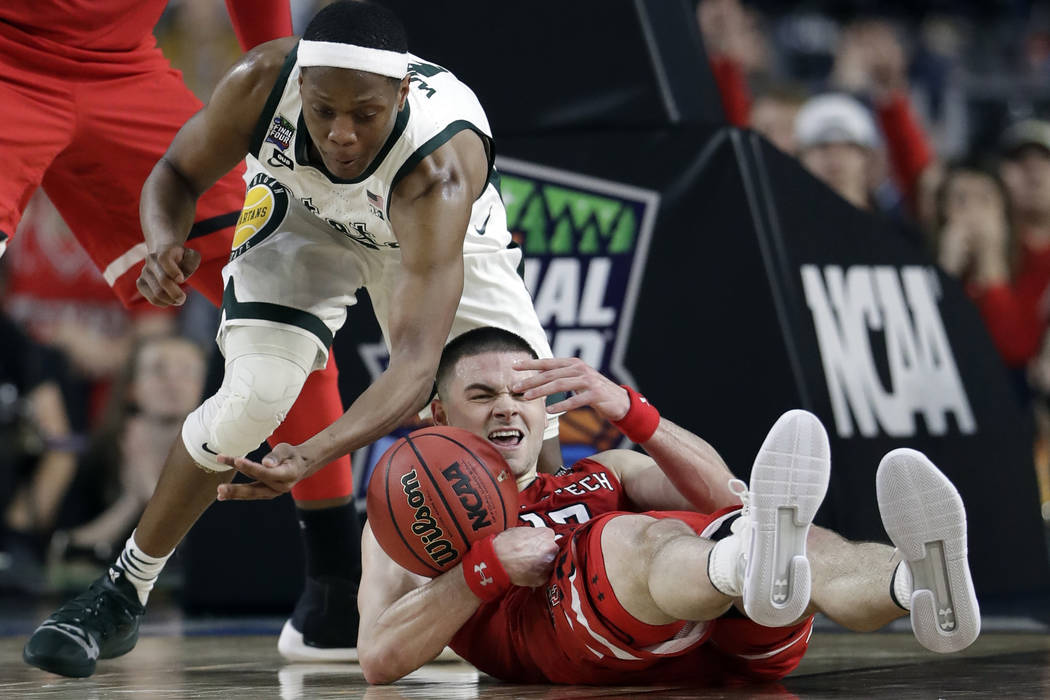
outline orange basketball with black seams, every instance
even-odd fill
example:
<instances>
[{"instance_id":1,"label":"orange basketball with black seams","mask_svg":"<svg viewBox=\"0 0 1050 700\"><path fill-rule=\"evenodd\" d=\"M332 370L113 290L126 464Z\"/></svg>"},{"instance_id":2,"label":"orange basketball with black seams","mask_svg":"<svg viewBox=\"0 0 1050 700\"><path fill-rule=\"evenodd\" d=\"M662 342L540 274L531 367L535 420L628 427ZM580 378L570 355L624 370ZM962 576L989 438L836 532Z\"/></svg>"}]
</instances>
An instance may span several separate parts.
<instances>
[{"instance_id":1,"label":"orange basketball with black seams","mask_svg":"<svg viewBox=\"0 0 1050 700\"><path fill-rule=\"evenodd\" d=\"M457 564L473 542L517 524L518 496L516 482L505 460L489 442L463 429L441 426L417 430L396 441L380 458L371 477L367 494L367 516L372 532L387 555L407 570L426 576L436 576Z\"/></svg>"}]
</instances>

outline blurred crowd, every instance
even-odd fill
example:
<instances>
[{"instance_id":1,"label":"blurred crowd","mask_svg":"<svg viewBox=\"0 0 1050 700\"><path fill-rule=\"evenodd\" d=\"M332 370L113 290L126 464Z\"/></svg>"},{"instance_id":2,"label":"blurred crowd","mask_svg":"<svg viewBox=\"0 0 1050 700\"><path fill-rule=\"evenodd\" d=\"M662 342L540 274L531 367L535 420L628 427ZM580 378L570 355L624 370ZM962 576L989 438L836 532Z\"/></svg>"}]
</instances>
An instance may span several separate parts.
<instances>
[{"instance_id":1,"label":"blurred crowd","mask_svg":"<svg viewBox=\"0 0 1050 700\"><path fill-rule=\"evenodd\" d=\"M695 13L729 121L760 132L854 206L900 221L945 271L964 284L1040 428L1035 450L1042 500L1050 510L1050 410L1050 343L1046 340L1050 307L1050 120L1050 31L1050 6L1007 0L980 2L815 2L786 4L757 0L699 0ZM216 369L212 339L217 323L216 311L196 296L175 311L125 311L42 192L36 193L0 266L0 320L5 340L0 368L0 544L0 590L31 592L81 584L114 558L149 498L170 445ZM223 3L208 0L173 0L156 31L161 47L203 100L239 52ZM300 29L322 1L292 1L294 24Z\"/></svg>"},{"instance_id":2,"label":"blurred crowd","mask_svg":"<svg viewBox=\"0 0 1050 700\"><path fill-rule=\"evenodd\" d=\"M982 317L1023 402L1030 406L1037 430L1034 452L1044 514L1050 520L1050 341L1047 337L1050 297L1050 5L1025 2L881 2L803 3L786 12L779 3L733 0L699 0L696 15L727 115L732 124L757 130L852 205L899 222L946 272L960 281Z\"/></svg>"}]
</instances>

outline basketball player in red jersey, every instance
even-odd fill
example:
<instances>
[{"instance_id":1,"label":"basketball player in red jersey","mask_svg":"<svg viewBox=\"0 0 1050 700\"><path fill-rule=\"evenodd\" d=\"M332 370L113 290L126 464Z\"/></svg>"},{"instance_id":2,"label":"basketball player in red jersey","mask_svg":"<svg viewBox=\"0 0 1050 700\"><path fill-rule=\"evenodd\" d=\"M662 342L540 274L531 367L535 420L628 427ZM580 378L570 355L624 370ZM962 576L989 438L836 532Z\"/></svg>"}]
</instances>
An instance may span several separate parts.
<instances>
[{"instance_id":1,"label":"basketball player in red jersey","mask_svg":"<svg viewBox=\"0 0 1050 700\"><path fill-rule=\"evenodd\" d=\"M513 682L608 684L719 684L733 680L779 680L796 667L806 649L816 611L857 632L874 630L912 610L912 625L920 644L942 653L966 648L979 634L980 617L966 561L965 512L955 488L922 454L903 448L885 456L876 476L882 519L903 560L888 545L850 542L810 522L826 490L830 466L828 438L816 416L803 411L788 411L773 427L759 452L747 490L708 443L662 417L637 393L615 385L578 359L538 359L523 339L497 329L481 328L454 339L443 353L433 411L436 422L468 429L496 446L518 479L521 525L474 544L461 563L432 580L410 573L386 556L366 524L363 540L363 573L360 591L360 665L369 683L391 683L432 659L446 644L485 673ZM568 410L588 404L649 453L616 450L600 453L554 475L537 473L536 463L545 416L543 396L566 390L573 394L549 410ZM926 556L926 542L942 544L945 557ZM236 467L252 476L260 467L239 459Z\"/></svg>"},{"instance_id":2,"label":"basketball player in red jersey","mask_svg":"<svg viewBox=\"0 0 1050 700\"><path fill-rule=\"evenodd\" d=\"M111 287L126 306L182 304L186 293L178 287L174 298L142 297L135 284L142 273L193 287L219 306L223 289L220 271L229 256L234 229L244 199L243 164L218 181L200 199L187 238L156 249L148 248L140 228L138 206L141 186L182 125L202 106L158 49L152 31L167 4L167 0L7 0L0 4L0 151L6 169L0 179L0 254L36 187L43 187ZM341 457L293 489L307 556L306 588L282 637L282 652L299 659L353 659L356 619L352 598L358 576L359 527L351 500L352 482L349 457ZM312 373L295 407L275 434L276 442L300 443L343 415L335 364L330 359L325 371ZM288 0L227 0L231 17L243 49L293 33ZM344 612L329 607L321 618L326 600L352 600ZM201 491L214 494L214 484L202 477Z\"/></svg>"}]
</instances>

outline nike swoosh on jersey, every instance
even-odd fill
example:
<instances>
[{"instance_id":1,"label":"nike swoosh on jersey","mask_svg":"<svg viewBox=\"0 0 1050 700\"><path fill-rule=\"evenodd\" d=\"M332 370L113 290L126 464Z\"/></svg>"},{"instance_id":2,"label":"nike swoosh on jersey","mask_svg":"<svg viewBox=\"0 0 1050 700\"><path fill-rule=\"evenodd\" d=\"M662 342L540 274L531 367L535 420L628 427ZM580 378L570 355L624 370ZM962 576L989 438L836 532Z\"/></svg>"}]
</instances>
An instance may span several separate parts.
<instances>
[{"instance_id":1,"label":"nike swoosh on jersey","mask_svg":"<svg viewBox=\"0 0 1050 700\"><path fill-rule=\"evenodd\" d=\"M491 216L491 207L485 219L481 225L476 227L477 235L484 235L487 228L487 225Z\"/></svg>"}]
</instances>

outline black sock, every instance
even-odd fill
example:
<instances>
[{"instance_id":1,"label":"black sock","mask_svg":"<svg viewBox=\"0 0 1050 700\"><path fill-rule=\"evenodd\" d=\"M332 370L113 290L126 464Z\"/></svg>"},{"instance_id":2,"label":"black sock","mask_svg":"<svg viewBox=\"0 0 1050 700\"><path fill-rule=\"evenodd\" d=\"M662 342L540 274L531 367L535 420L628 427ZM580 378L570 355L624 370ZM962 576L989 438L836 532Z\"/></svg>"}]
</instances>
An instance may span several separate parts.
<instances>
[{"instance_id":1,"label":"black sock","mask_svg":"<svg viewBox=\"0 0 1050 700\"><path fill-rule=\"evenodd\" d=\"M336 578L351 581L356 588L361 576L360 525L355 505L351 502L341 506L316 510L296 509L304 546L307 576L315 579Z\"/></svg>"}]
</instances>

